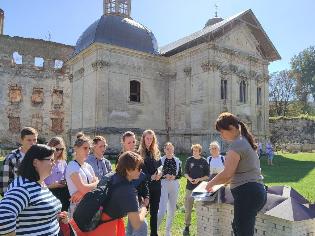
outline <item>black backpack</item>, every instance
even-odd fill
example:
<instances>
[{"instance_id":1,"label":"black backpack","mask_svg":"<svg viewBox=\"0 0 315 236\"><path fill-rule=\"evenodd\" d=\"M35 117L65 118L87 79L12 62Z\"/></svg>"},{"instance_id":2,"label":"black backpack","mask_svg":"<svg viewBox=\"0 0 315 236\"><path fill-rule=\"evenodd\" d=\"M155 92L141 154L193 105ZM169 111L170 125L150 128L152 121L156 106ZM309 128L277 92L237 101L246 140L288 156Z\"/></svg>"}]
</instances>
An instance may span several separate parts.
<instances>
[{"instance_id":1,"label":"black backpack","mask_svg":"<svg viewBox=\"0 0 315 236\"><path fill-rule=\"evenodd\" d=\"M97 187L93 190L85 194L75 209L73 214L73 218L79 228L83 232L88 232L93 230L100 224L105 222L101 220L101 216L103 211L103 208L109 200L111 196L112 191L119 186L129 183L124 181L118 183L114 185L112 183L112 177L115 173L110 173L102 177ZM112 219L106 222L112 221L116 219Z\"/></svg>"}]
</instances>

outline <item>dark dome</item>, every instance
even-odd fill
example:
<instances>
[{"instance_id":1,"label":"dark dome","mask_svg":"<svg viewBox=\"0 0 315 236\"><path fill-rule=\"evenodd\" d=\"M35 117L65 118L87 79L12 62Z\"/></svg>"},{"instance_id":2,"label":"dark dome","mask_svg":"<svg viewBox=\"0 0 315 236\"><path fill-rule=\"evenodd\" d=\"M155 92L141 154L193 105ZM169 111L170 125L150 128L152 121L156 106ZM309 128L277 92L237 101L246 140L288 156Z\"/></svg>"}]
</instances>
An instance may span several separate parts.
<instances>
[{"instance_id":1,"label":"dark dome","mask_svg":"<svg viewBox=\"0 0 315 236\"><path fill-rule=\"evenodd\" d=\"M215 17L210 19L209 19L205 25L205 27L204 28L208 26L210 26L222 21L223 21L223 19L219 17Z\"/></svg>"},{"instance_id":2,"label":"dark dome","mask_svg":"<svg viewBox=\"0 0 315 236\"><path fill-rule=\"evenodd\" d=\"M104 15L87 28L77 41L74 54L78 54L79 53L91 45L91 44L96 42L110 44L153 54L158 54L158 48L156 39L153 33L145 27L139 23L131 19L120 16L110 15Z\"/></svg>"}]
</instances>

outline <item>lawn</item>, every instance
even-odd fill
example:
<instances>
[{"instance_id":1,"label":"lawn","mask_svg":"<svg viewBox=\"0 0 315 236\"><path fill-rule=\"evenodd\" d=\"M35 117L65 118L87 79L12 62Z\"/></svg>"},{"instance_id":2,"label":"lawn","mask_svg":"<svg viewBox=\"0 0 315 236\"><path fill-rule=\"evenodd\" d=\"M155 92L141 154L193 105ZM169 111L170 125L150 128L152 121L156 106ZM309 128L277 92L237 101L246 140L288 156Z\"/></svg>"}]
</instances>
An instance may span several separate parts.
<instances>
[{"instance_id":1,"label":"lawn","mask_svg":"<svg viewBox=\"0 0 315 236\"><path fill-rule=\"evenodd\" d=\"M264 177L264 181L268 186L279 185L287 185L293 187L311 202L315 202L315 153L297 153L299 154L278 153L274 159L274 166L267 166L267 162L265 157L262 157L261 162L261 166ZM180 183L181 184L176 214L174 219L172 236L177 236L182 235L182 231L184 226L184 200L186 180L185 178L181 178ZM196 216L195 211L193 211L192 218L191 235L196 235ZM164 235L165 220L164 220L161 227L160 235ZM184 167L187 156L181 155L180 158L182 161ZM0 166L1 164L1 157L0 159Z\"/></svg>"}]
</instances>

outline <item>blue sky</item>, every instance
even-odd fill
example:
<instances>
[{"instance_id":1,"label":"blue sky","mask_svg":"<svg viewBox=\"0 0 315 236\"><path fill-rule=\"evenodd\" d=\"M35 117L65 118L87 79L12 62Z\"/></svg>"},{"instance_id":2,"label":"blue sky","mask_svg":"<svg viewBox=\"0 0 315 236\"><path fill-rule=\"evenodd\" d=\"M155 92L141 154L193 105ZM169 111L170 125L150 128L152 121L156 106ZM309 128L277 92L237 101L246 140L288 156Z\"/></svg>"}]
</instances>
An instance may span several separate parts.
<instances>
[{"instance_id":1,"label":"blue sky","mask_svg":"<svg viewBox=\"0 0 315 236\"><path fill-rule=\"evenodd\" d=\"M206 21L214 16L214 4L218 4L218 15L223 18L228 17L250 8L254 13L260 22L283 59L270 64L269 69L272 72L290 68L290 59L299 52L308 47L315 44L315 31L314 20L315 1L311 0L290 1L282 0L172 0L132 0L132 17L153 31L157 39L159 46L163 46L178 39L188 35L203 28ZM50 35L52 41L74 45L81 34L87 27L101 16L103 11L102 4L103 0L33 0L0 0L0 6L5 12L5 20L4 33L11 36L18 36L30 38L37 38L48 39Z\"/></svg>"}]
</instances>

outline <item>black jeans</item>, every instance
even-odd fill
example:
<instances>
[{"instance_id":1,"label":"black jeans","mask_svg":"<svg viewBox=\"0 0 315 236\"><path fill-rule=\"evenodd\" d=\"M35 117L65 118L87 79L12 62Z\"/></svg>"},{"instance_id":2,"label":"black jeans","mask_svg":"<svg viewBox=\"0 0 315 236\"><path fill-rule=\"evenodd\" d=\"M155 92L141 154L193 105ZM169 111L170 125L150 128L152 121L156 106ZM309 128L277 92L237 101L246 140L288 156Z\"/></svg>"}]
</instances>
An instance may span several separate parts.
<instances>
[{"instance_id":1,"label":"black jeans","mask_svg":"<svg viewBox=\"0 0 315 236\"><path fill-rule=\"evenodd\" d=\"M244 184L233 189L231 189L232 194L234 198L234 219L232 225L233 231L236 236L253 236L254 234L256 216L258 212L264 205L266 203L267 195L264 185L254 182L250 182L245 184Z\"/></svg>"},{"instance_id":2,"label":"black jeans","mask_svg":"<svg viewBox=\"0 0 315 236\"><path fill-rule=\"evenodd\" d=\"M150 235L153 236L157 236L157 218L159 206L161 191L161 182L159 181L152 181L149 185L149 193L150 197L149 201L150 205Z\"/></svg>"}]
</instances>

